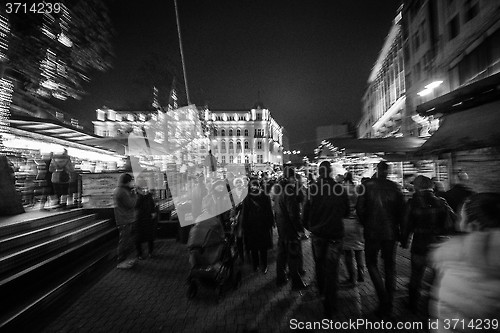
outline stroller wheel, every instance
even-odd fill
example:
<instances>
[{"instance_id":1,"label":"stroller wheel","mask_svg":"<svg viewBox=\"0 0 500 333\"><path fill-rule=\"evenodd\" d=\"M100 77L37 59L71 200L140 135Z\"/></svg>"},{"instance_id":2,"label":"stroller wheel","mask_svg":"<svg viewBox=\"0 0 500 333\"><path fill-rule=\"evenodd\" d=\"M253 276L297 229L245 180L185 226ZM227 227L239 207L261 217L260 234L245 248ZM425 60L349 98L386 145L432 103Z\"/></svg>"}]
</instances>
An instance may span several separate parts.
<instances>
[{"instance_id":1,"label":"stroller wheel","mask_svg":"<svg viewBox=\"0 0 500 333\"><path fill-rule=\"evenodd\" d=\"M198 289L198 287L195 282L190 282L188 287L187 294L188 299L191 299L195 297L197 293Z\"/></svg>"}]
</instances>

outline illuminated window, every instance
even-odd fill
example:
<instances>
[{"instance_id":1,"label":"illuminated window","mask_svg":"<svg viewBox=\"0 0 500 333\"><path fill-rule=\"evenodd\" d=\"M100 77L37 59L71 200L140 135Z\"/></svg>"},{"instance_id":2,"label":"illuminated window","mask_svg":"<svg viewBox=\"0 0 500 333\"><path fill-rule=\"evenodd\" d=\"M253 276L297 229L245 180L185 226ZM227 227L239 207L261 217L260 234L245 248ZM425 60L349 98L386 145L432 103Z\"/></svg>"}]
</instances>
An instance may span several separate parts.
<instances>
[{"instance_id":1,"label":"illuminated window","mask_svg":"<svg viewBox=\"0 0 500 333\"><path fill-rule=\"evenodd\" d=\"M237 149L240 150L241 150L241 142L239 141L237 141Z\"/></svg>"},{"instance_id":2,"label":"illuminated window","mask_svg":"<svg viewBox=\"0 0 500 333\"><path fill-rule=\"evenodd\" d=\"M249 142L247 141L244 142L244 147L245 149L249 149Z\"/></svg>"},{"instance_id":3,"label":"illuminated window","mask_svg":"<svg viewBox=\"0 0 500 333\"><path fill-rule=\"evenodd\" d=\"M221 136L225 136L225 131L223 128L221 131Z\"/></svg>"},{"instance_id":4,"label":"illuminated window","mask_svg":"<svg viewBox=\"0 0 500 333\"><path fill-rule=\"evenodd\" d=\"M237 163L240 164L241 164L241 157L239 154L237 157Z\"/></svg>"},{"instance_id":5,"label":"illuminated window","mask_svg":"<svg viewBox=\"0 0 500 333\"><path fill-rule=\"evenodd\" d=\"M234 163L234 158L231 154L229 157L229 163L232 164Z\"/></svg>"},{"instance_id":6,"label":"illuminated window","mask_svg":"<svg viewBox=\"0 0 500 333\"><path fill-rule=\"evenodd\" d=\"M248 129L245 129L244 132L244 136L248 136L249 134Z\"/></svg>"},{"instance_id":7,"label":"illuminated window","mask_svg":"<svg viewBox=\"0 0 500 333\"><path fill-rule=\"evenodd\" d=\"M234 148L233 141L229 141L229 150L233 150Z\"/></svg>"},{"instance_id":8,"label":"illuminated window","mask_svg":"<svg viewBox=\"0 0 500 333\"><path fill-rule=\"evenodd\" d=\"M262 164L263 162L263 155L257 155L257 163L258 163Z\"/></svg>"},{"instance_id":9,"label":"illuminated window","mask_svg":"<svg viewBox=\"0 0 500 333\"><path fill-rule=\"evenodd\" d=\"M237 137L238 136L241 136L241 130L238 128L236 132Z\"/></svg>"},{"instance_id":10,"label":"illuminated window","mask_svg":"<svg viewBox=\"0 0 500 333\"><path fill-rule=\"evenodd\" d=\"M259 141L257 143L257 149L261 150L262 148L262 143L263 142Z\"/></svg>"},{"instance_id":11,"label":"illuminated window","mask_svg":"<svg viewBox=\"0 0 500 333\"><path fill-rule=\"evenodd\" d=\"M257 113L256 115L256 119L257 121L261 121L262 119L262 114L261 113Z\"/></svg>"},{"instance_id":12,"label":"illuminated window","mask_svg":"<svg viewBox=\"0 0 500 333\"><path fill-rule=\"evenodd\" d=\"M226 159L224 155L221 157L222 164L225 164L226 163Z\"/></svg>"},{"instance_id":13,"label":"illuminated window","mask_svg":"<svg viewBox=\"0 0 500 333\"><path fill-rule=\"evenodd\" d=\"M229 129L229 134L227 135L232 136L233 136L233 130L231 129Z\"/></svg>"},{"instance_id":14,"label":"illuminated window","mask_svg":"<svg viewBox=\"0 0 500 333\"><path fill-rule=\"evenodd\" d=\"M226 145L225 140L221 140L221 150L224 154L226 150Z\"/></svg>"},{"instance_id":15,"label":"illuminated window","mask_svg":"<svg viewBox=\"0 0 500 333\"><path fill-rule=\"evenodd\" d=\"M245 163L248 164L249 162L249 156L247 155L245 155Z\"/></svg>"}]
</instances>

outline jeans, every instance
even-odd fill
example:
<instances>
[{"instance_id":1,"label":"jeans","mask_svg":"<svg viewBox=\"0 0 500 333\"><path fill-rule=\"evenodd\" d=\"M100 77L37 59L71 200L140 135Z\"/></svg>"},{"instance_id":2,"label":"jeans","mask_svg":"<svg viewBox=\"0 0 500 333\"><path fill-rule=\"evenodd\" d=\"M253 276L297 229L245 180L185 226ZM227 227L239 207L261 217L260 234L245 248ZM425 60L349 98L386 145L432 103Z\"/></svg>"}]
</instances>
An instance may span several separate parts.
<instances>
[{"instance_id":1,"label":"jeans","mask_svg":"<svg viewBox=\"0 0 500 333\"><path fill-rule=\"evenodd\" d=\"M366 264L369 274L377 293L380 305L380 309L384 311L392 311L392 304L396 278L395 267L395 262L396 240L387 240L365 239L365 254ZM378 268L378 255L380 251L384 262L385 282L383 281Z\"/></svg>"},{"instance_id":2,"label":"jeans","mask_svg":"<svg viewBox=\"0 0 500 333\"><path fill-rule=\"evenodd\" d=\"M315 264L316 281L318 286L319 292L325 296L324 304L324 308L327 315L331 315L333 311L337 311L337 294L339 282L339 263L342 252L343 245L342 240L332 240L319 237L312 235L312 247Z\"/></svg>"},{"instance_id":3,"label":"jeans","mask_svg":"<svg viewBox=\"0 0 500 333\"><path fill-rule=\"evenodd\" d=\"M277 281L280 282L286 281L286 274L285 272L287 264L288 264L289 271L293 286L298 286L304 283L303 282L299 274L299 266L300 262L299 257L300 252L299 248L300 244L300 240L291 240L279 238L278 243L277 266Z\"/></svg>"},{"instance_id":4,"label":"jeans","mask_svg":"<svg viewBox=\"0 0 500 333\"><path fill-rule=\"evenodd\" d=\"M119 263L126 260L133 247L132 230L134 224L127 224L118 226L119 234L119 238L117 252L117 260Z\"/></svg>"}]
</instances>

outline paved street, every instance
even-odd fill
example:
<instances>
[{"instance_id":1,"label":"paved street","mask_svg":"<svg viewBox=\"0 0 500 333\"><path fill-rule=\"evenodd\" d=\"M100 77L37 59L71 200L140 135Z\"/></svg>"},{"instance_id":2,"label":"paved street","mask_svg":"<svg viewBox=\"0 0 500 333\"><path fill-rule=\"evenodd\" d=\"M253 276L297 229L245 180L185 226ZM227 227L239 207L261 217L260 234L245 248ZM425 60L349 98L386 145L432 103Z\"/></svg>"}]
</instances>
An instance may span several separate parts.
<instances>
[{"instance_id":1,"label":"paved street","mask_svg":"<svg viewBox=\"0 0 500 333\"><path fill-rule=\"evenodd\" d=\"M186 280L189 270L186 246L171 240L156 240L157 257L142 261L130 271L113 269L79 298L43 331L46 332L287 332L296 327L290 325L292 319L299 321L322 321L322 306L314 286L304 292L293 292L290 285L280 288L275 287L275 250L270 251L270 268L268 274L254 273L248 264L244 266L244 274L241 286L237 291L229 290L218 303L214 291L207 289L200 289L197 296L190 301L186 296ZM341 310L334 318L333 323L361 318L377 324L380 320L371 313L375 308L377 303L375 293L368 276L365 281L354 288L341 290L340 295ZM423 322L425 332L427 319L423 314L418 316L410 314L404 305L409 274L409 261L398 248L398 279L393 324L399 321L408 323L418 321ZM311 254L310 241L305 241L304 246L304 264L307 271L306 280L313 281L313 263ZM367 332L374 331L374 329L359 328L354 330L336 330L334 331ZM416 332L420 329L398 330L391 331ZM346 272L342 267L341 280ZM421 313L425 305L421 304Z\"/></svg>"}]
</instances>

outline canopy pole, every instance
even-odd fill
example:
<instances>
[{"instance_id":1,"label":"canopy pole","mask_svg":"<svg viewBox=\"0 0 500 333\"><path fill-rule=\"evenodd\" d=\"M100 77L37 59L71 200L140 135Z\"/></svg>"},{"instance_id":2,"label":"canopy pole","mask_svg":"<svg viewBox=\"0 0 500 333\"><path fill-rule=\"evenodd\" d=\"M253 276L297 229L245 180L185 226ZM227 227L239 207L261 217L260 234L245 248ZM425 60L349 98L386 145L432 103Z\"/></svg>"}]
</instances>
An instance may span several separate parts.
<instances>
[{"instance_id":1,"label":"canopy pole","mask_svg":"<svg viewBox=\"0 0 500 333\"><path fill-rule=\"evenodd\" d=\"M184 55L182 43L181 33L179 17L177 2L177 0L174 0L175 11L176 15L176 19L178 34L179 45L180 51L181 59L183 70L184 81L185 85L186 95L188 105L190 105L191 104L189 94L187 77L186 70Z\"/></svg>"}]
</instances>

